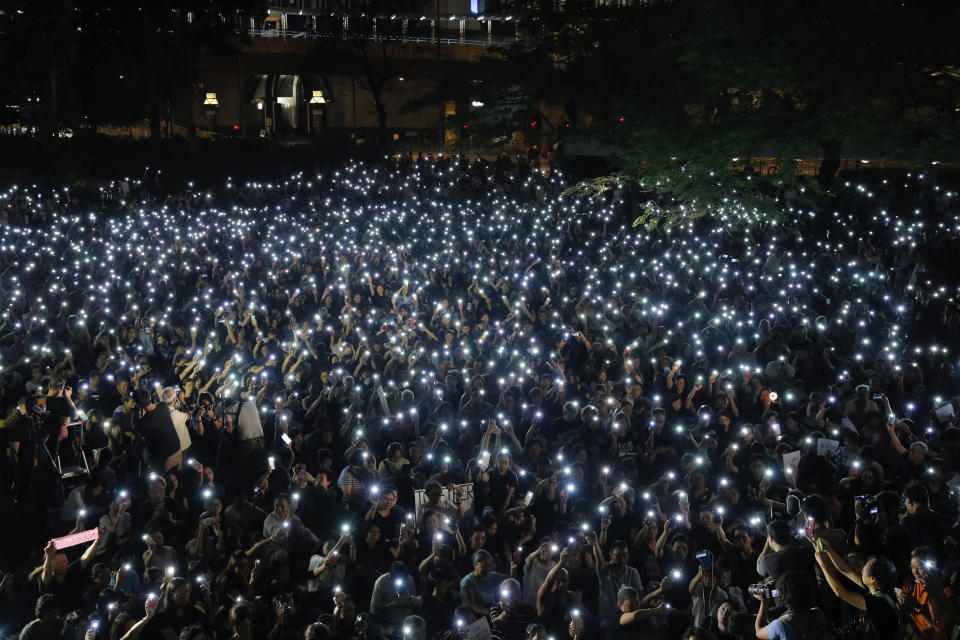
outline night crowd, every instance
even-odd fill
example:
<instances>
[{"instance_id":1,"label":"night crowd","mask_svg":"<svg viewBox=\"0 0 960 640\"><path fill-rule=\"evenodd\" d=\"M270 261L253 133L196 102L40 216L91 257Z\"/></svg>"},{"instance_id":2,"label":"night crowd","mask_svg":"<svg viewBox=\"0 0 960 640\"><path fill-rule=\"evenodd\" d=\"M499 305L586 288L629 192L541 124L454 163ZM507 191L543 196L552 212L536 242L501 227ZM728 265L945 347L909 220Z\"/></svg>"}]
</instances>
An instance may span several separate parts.
<instances>
[{"instance_id":1,"label":"night crowd","mask_svg":"<svg viewBox=\"0 0 960 640\"><path fill-rule=\"evenodd\" d=\"M736 201L714 215L654 231L629 225L647 197L626 186L592 198L569 194L564 176L517 162L408 157L282 180L165 190L156 171L83 192L12 187L0 196L0 357L3 461L0 476L0 638L85 640L581 639L954 639L958 628L960 405L957 198L927 174L846 186L820 211L785 202L786 217L736 225Z\"/></svg>"}]
</instances>

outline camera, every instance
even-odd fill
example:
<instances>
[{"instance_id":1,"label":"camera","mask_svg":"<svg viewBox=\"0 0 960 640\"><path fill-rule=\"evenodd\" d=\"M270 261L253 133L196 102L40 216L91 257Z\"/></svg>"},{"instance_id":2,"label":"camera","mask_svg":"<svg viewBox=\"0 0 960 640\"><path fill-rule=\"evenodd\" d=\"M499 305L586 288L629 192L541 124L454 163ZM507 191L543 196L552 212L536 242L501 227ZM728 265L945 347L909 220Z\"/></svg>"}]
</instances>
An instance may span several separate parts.
<instances>
[{"instance_id":1,"label":"camera","mask_svg":"<svg viewBox=\"0 0 960 640\"><path fill-rule=\"evenodd\" d=\"M862 503L865 511L872 517L875 517L878 513L878 504L874 495L866 494L855 496L855 503Z\"/></svg>"},{"instance_id":2,"label":"camera","mask_svg":"<svg viewBox=\"0 0 960 640\"><path fill-rule=\"evenodd\" d=\"M704 570L705 571L711 571L713 567L713 555L711 551L705 550L706 551L701 551L696 554L696 558L700 563Z\"/></svg>"},{"instance_id":3,"label":"camera","mask_svg":"<svg viewBox=\"0 0 960 640\"><path fill-rule=\"evenodd\" d=\"M780 592L772 582L765 583L749 584L748 593L753 596L760 596L763 598L768 600L776 598L780 596Z\"/></svg>"}]
</instances>

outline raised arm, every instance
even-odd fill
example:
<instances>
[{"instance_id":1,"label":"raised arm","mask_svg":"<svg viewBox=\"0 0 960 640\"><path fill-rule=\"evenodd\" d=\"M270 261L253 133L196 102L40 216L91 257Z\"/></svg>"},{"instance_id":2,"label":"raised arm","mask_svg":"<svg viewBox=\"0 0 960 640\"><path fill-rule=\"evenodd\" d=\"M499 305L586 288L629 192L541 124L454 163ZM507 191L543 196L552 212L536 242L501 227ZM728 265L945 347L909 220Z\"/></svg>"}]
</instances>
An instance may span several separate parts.
<instances>
[{"instance_id":1,"label":"raised arm","mask_svg":"<svg viewBox=\"0 0 960 640\"><path fill-rule=\"evenodd\" d=\"M899 455L903 455L907 453L907 448L903 446L902 442L896 432L894 421L887 420L886 425L887 430L890 436L891 443L892 445Z\"/></svg>"},{"instance_id":2,"label":"raised arm","mask_svg":"<svg viewBox=\"0 0 960 640\"><path fill-rule=\"evenodd\" d=\"M549 593L561 570L563 570L567 560L569 550L565 547L560 554L559 560L550 571L537 592L536 605L537 613L541 618L546 615L545 598L546 594Z\"/></svg>"},{"instance_id":3,"label":"raised arm","mask_svg":"<svg viewBox=\"0 0 960 640\"><path fill-rule=\"evenodd\" d=\"M859 610L866 611L866 601L864 595L847 589L845 585L842 584L839 573L826 553L818 547L816 550L815 557L829 586L836 596Z\"/></svg>"}]
</instances>

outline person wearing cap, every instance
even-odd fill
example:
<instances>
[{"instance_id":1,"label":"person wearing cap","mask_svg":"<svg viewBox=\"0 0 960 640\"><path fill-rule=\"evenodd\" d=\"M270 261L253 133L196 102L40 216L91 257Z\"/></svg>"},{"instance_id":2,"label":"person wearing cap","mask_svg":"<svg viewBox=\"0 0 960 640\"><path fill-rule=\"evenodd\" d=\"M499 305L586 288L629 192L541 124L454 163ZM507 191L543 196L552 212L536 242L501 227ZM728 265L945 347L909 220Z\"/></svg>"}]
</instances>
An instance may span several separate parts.
<instances>
[{"instance_id":1,"label":"person wearing cap","mask_svg":"<svg viewBox=\"0 0 960 640\"><path fill-rule=\"evenodd\" d=\"M134 400L138 408L144 412L136 425L136 432L142 436L145 446L144 454L145 458L151 466L168 470L178 467L182 461L180 442L169 411L166 407L160 407L152 398L150 393L145 389L139 388L134 393Z\"/></svg>"}]
</instances>

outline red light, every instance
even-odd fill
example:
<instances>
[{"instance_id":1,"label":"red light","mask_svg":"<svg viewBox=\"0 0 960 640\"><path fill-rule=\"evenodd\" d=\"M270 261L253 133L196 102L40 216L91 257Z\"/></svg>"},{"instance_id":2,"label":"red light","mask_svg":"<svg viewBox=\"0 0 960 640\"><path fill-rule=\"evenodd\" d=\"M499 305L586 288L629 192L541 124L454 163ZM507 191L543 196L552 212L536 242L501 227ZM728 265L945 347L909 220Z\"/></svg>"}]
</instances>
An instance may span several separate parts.
<instances>
[{"instance_id":1,"label":"red light","mask_svg":"<svg viewBox=\"0 0 960 640\"><path fill-rule=\"evenodd\" d=\"M622 115L620 118L619 116L619 122L621 122L621 123L625 121L625 119Z\"/></svg>"},{"instance_id":2,"label":"red light","mask_svg":"<svg viewBox=\"0 0 960 640\"><path fill-rule=\"evenodd\" d=\"M569 128L573 125L569 122L565 122L563 126L566 128Z\"/></svg>"},{"instance_id":3,"label":"red light","mask_svg":"<svg viewBox=\"0 0 960 640\"><path fill-rule=\"evenodd\" d=\"M464 129L469 128L470 125L465 123L464 125L463 123L463 127Z\"/></svg>"},{"instance_id":4,"label":"red light","mask_svg":"<svg viewBox=\"0 0 960 640\"><path fill-rule=\"evenodd\" d=\"M529 126L532 127L537 127L539 123L537 120L534 120L530 122Z\"/></svg>"},{"instance_id":5,"label":"red light","mask_svg":"<svg viewBox=\"0 0 960 640\"><path fill-rule=\"evenodd\" d=\"M236 124L232 126L235 131L238 131L240 129L240 125Z\"/></svg>"}]
</instances>

